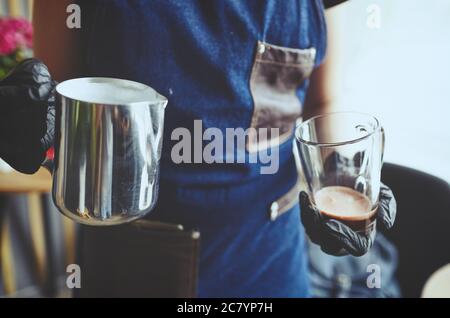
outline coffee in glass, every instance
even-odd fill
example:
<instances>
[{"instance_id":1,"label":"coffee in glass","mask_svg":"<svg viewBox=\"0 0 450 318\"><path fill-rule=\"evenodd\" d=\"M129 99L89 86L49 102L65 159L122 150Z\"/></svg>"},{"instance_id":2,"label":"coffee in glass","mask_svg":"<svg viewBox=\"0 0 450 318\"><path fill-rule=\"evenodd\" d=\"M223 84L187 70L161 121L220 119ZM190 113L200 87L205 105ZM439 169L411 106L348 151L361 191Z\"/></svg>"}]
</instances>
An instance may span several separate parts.
<instances>
[{"instance_id":1,"label":"coffee in glass","mask_svg":"<svg viewBox=\"0 0 450 318\"><path fill-rule=\"evenodd\" d=\"M381 171L384 143L384 132L378 120L372 116L364 114L351 112L343 112L339 113L332 113L314 117L300 124L296 129L297 144L302 168L312 202L324 218L335 219L347 225L355 231L369 235L374 235L376 226L376 218L379 196Z\"/></svg>"}]
</instances>

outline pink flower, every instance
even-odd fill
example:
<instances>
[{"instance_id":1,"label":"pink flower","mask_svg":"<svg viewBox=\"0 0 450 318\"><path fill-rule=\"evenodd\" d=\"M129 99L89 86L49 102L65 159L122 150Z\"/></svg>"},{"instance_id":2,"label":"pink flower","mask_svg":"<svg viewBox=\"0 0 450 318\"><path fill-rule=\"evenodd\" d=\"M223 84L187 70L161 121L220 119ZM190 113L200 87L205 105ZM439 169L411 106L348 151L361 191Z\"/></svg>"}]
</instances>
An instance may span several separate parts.
<instances>
[{"instance_id":1,"label":"pink flower","mask_svg":"<svg viewBox=\"0 0 450 318\"><path fill-rule=\"evenodd\" d=\"M0 54L7 55L13 53L15 50L23 48L32 48L32 40L33 32L31 23L27 20L23 18L0 18Z\"/></svg>"},{"instance_id":2,"label":"pink flower","mask_svg":"<svg viewBox=\"0 0 450 318\"><path fill-rule=\"evenodd\" d=\"M15 35L13 33L9 33L1 34L1 30L0 32L0 54L4 55L8 55L14 52L17 46L16 43Z\"/></svg>"}]
</instances>

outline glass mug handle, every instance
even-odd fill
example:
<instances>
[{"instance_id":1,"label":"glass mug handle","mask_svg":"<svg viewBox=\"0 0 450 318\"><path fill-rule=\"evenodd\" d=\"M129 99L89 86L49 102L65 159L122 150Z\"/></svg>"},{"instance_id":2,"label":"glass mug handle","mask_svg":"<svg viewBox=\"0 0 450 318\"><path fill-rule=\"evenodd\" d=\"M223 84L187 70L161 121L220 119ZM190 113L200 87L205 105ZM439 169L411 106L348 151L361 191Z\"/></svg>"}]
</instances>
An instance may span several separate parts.
<instances>
[{"instance_id":1,"label":"glass mug handle","mask_svg":"<svg viewBox=\"0 0 450 318\"><path fill-rule=\"evenodd\" d=\"M365 177L361 175L360 175L355 179L354 189L360 192L365 192L366 186L367 188L367 183ZM381 142L381 149L380 153L381 155L380 168L383 164L385 147L385 131L383 127L384 126L380 126ZM363 161L367 163L367 159ZM363 163L363 167L367 165Z\"/></svg>"}]
</instances>

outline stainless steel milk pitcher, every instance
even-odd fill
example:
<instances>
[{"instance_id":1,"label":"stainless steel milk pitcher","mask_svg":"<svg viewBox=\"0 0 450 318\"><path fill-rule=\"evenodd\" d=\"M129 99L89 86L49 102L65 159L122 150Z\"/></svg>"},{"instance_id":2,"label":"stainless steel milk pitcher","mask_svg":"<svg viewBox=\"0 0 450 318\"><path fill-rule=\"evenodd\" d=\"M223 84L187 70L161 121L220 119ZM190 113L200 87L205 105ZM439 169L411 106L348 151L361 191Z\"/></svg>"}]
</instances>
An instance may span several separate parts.
<instances>
[{"instance_id":1,"label":"stainless steel milk pitcher","mask_svg":"<svg viewBox=\"0 0 450 318\"><path fill-rule=\"evenodd\" d=\"M147 214L154 206L158 196L159 168L163 135L164 111L168 101L149 86L128 80L108 78L78 78L59 83L56 88L56 101L55 154L53 168L53 188L52 192L54 203L63 214L81 223L92 225L113 225L129 222Z\"/></svg>"}]
</instances>

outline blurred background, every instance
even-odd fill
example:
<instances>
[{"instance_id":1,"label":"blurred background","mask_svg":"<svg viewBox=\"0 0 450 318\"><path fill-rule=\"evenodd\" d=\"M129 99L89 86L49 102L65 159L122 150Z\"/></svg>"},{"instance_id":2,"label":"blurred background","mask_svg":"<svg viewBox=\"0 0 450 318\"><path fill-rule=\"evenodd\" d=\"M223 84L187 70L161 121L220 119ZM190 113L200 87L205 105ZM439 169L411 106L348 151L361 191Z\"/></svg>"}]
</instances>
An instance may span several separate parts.
<instances>
[{"instance_id":1,"label":"blurred background","mask_svg":"<svg viewBox=\"0 0 450 318\"><path fill-rule=\"evenodd\" d=\"M373 114L380 119L386 131L387 137L385 160L431 173L450 182L450 58L450 0L353 0L347 5L345 10L337 10L340 16L338 25L339 43L339 81L339 107L348 110L357 110Z\"/></svg>"},{"instance_id":2,"label":"blurred background","mask_svg":"<svg viewBox=\"0 0 450 318\"><path fill-rule=\"evenodd\" d=\"M336 9L340 17L339 22L330 27L336 28L339 38L339 63L336 70L337 77L338 107L343 110L355 110L373 114L381 120L387 135L385 162L397 164L384 172L384 179L393 189L399 201L399 218L395 229L389 236L398 245L400 258L399 280L404 295L417 297L430 274L448 262L450 240L446 230L450 224L450 210L448 185L450 175L450 0L353 0L345 6L345 10ZM65 286L65 267L75 261L75 225L55 211L48 193L51 187L50 174L43 170L32 176L26 176L10 170L6 164L0 162L0 296L33 297L71 296ZM0 16L3 24L10 17L21 18L21 28L30 28L23 22L31 18L32 0L0 0ZM7 51L7 27L0 27L0 75L16 62L31 54L31 48L24 44L20 50Z\"/></svg>"},{"instance_id":3,"label":"blurred background","mask_svg":"<svg viewBox=\"0 0 450 318\"><path fill-rule=\"evenodd\" d=\"M75 262L75 224L59 214L53 204L50 195L51 185L50 173L43 168L34 175L25 175L12 170L9 166L0 159L0 297L68 297L70 293L66 287L66 266ZM0 0L0 79L16 64L23 59L32 56L32 30L31 21L33 0Z\"/></svg>"}]
</instances>

